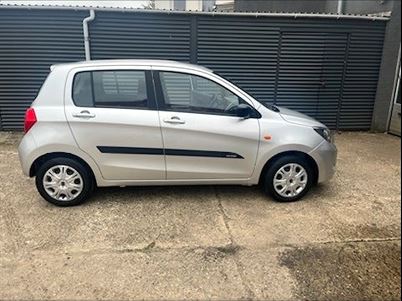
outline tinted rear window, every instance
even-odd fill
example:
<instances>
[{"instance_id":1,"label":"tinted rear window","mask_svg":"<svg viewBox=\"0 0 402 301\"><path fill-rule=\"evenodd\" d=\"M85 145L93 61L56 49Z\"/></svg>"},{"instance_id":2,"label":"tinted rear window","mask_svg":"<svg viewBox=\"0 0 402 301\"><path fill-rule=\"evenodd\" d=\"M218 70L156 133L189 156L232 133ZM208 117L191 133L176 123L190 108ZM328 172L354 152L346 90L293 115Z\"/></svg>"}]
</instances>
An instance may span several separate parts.
<instances>
[{"instance_id":1,"label":"tinted rear window","mask_svg":"<svg viewBox=\"0 0 402 301\"><path fill-rule=\"evenodd\" d=\"M82 72L77 74L76 74L74 79L73 86L73 99L75 103L77 106L88 107L92 107L93 105L93 97L91 85L91 72Z\"/></svg>"},{"instance_id":2,"label":"tinted rear window","mask_svg":"<svg viewBox=\"0 0 402 301\"><path fill-rule=\"evenodd\" d=\"M144 108L148 108L148 97L147 92L145 71L118 70L120 71L106 70L108 71L93 71L76 73L73 84L73 92L72 94L74 102L77 106L86 107L96 106L103 107L119 107Z\"/></svg>"}]
</instances>

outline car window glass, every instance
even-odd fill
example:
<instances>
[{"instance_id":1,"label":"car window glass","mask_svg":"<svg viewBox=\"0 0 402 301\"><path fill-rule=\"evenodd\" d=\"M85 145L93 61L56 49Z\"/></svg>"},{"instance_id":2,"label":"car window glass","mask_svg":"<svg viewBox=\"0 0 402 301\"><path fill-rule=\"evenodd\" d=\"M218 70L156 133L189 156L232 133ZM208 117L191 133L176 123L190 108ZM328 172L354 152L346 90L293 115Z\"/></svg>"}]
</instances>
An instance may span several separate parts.
<instances>
[{"instance_id":1,"label":"car window glass","mask_svg":"<svg viewBox=\"0 0 402 301\"><path fill-rule=\"evenodd\" d=\"M91 76L90 72L82 72L77 74L76 73L73 84L73 97L74 101L77 106L86 107L92 107L93 105L93 98L91 86Z\"/></svg>"},{"instance_id":2,"label":"car window glass","mask_svg":"<svg viewBox=\"0 0 402 301\"><path fill-rule=\"evenodd\" d=\"M114 105L136 107L147 107L147 96L145 75L145 71L95 71L93 74L93 88L95 105Z\"/></svg>"},{"instance_id":3,"label":"car window glass","mask_svg":"<svg viewBox=\"0 0 402 301\"><path fill-rule=\"evenodd\" d=\"M198 76L180 73L168 72L160 72L160 78L166 109L173 110L204 113L212 113L230 115L235 115L236 113L235 109L240 103L244 103L240 98L222 86L208 79Z\"/></svg>"},{"instance_id":4,"label":"car window glass","mask_svg":"<svg viewBox=\"0 0 402 301\"><path fill-rule=\"evenodd\" d=\"M178 73L163 72L161 75L162 81L162 88L165 100L166 103L175 106L184 106L184 107L188 106L188 101L191 96L191 76L186 74Z\"/></svg>"},{"instance_id":5,"label":"car window glass","mask_svg":"<svg viewBox=\"0 0 402 301\"><path fill-rule=\"evenodd\" d=\"M77 106L92 106L94 103L94 106L142 108L148 107L148 97L147 93L145 71L139 71L124 70L116 71L111 71L102 71L82 72L77 74L74 79L73 90L73 99Z\"/></svg>"}]
</instances>

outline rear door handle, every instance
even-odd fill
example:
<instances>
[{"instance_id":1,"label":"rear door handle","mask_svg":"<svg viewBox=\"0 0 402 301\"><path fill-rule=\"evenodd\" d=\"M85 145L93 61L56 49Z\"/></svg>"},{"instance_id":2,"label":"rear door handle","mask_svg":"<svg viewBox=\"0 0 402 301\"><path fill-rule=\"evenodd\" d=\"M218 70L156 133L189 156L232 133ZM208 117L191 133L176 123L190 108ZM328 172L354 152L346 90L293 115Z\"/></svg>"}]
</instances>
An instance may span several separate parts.
<instances>
[{"instance_id":1,"label":"rear door handle","mask_svg":"<svg viewBox=\"0 0 402 301\"><path fill-rule=\"evenodd\" d=\"M89 112L90 111L84 110L78 113L73 113L72 116L78 118L94 118L96 115Z\"/></svg>"},{"instance_id":2,"label":"rear door handle","mask_svg":"<svg viewBox=\"0 0 402 301\"><path fill-rule=\"evenodd\" d=\"M185 124L185 121L180 119L179 117L175 116L171 117L170 119L166 119L162 120L166 123L173 124Z\"/></svg>"}]
</instances>

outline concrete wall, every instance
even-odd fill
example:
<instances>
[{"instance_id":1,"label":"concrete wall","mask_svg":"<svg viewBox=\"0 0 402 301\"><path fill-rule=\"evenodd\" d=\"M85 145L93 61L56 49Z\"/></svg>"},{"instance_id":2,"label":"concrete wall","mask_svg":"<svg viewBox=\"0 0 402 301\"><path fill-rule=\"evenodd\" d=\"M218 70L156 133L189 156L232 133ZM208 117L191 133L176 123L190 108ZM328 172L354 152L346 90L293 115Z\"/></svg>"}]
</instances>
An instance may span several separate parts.
<instances>
[{"instance_id":1,"label":"concrete wall","mask_svg":"<svg viewBox=\"0 0 402 301\"><path fill-rule=\"evenodd\" d=\"M400 30L401 22L401 1L396 1L392 3L394 4L391 20L388 22L385 37L382 62L377 90L372 126L372 131L379 131L383 132L387 131L387 127L390 116L390 111L392 107L392 97L394 85L399 49L401 42L401 34Z\"/></svg>"},{"instance_id":2,"label":"concrete wall","mask_svg":"<svg viewBox=\"0 0 402 301\"><path fill-rule=\"evenodd\" d=\"M170 10L168 9L184 10L188 10L195 11L195 10L199 11L203 10L203 1L201 0L156 0L155 3L155 8L158 9L165 9Z\"/></svg>"},{"instance_id":3,"label":"concrete wall","mask_svg":"<svg viewBox=\"0 0 402 301\"><path fill-rule=\"evenodd\" d=\"M173 9L173 1L171 0L156 0L155 3L155 9L164 9L168 10Z\"/></svg>"},{"instance_id":4,"label":"concrete wall","mask_svg":"<svg viewBox=\"0 0 402 301\"><path fill-rule=\"evenodd\" d=\"M195 10L199 11L203 10L202 0L195 0L190 1L188 0L186 1L185 2L185 10L189 10L193 11Z\"/></svg>"},{"instance_id":5,"label":"concrete wall","mask_svg":"<svg viewBox=\"0 0 402 301\"><path fill-rule=\"evenodd\" d=\"M392 11L394 4L394 2L400 2L400 0L349 0L345 0L344 9L344 13L357 14L367 14L378 13L388 11ZM332 1L335 2L337 1Z\"/></svg>"}]
</instances>

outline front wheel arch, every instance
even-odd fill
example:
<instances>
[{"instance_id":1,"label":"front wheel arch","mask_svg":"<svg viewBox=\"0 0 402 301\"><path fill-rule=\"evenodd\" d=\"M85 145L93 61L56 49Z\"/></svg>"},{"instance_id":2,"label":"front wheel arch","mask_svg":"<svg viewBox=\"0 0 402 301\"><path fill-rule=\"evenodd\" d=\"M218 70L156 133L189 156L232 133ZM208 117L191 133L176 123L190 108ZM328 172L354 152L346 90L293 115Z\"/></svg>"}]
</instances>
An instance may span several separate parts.
<instances>
[{"instance_id":1,"label":"front wheel arch","mask_svg":"<svg viewBox=\"0 0 402 301\"><path fill-rule=\"evenodd\" d=\"M301 158L305 160L313 170L314 174L313 182L315 185L318 181L319 175L319 171L318 166L316 162L311 156L306 153L298 151L286 151L277 154L269 159L265 164L262 170L261 171L259 179L259 185L263 182L268 169L272 164L274 162L280 158L291 155L300 157Z\"/></svg>"}]
</instances>

